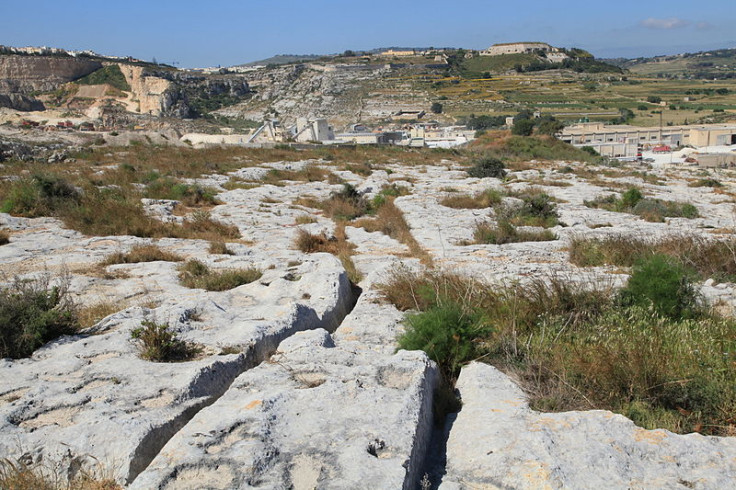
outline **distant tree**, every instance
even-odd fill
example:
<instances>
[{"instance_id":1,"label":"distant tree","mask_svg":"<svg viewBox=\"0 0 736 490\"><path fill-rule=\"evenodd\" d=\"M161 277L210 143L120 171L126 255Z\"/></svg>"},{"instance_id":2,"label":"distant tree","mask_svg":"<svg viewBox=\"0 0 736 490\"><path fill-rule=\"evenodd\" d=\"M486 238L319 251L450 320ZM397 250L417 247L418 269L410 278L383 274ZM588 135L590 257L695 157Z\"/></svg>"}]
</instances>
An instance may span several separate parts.
<instances>
[{"instance_id":1,"label":"distant tree","mask_svg":"<svg viewBox=\"0 0 736 490\"><path fill-rule=\"evenodd\" d=\"M563 130L564 125L561 121L557 120L553 117L549 116L550 117L545 118L538 122L537 127L538 133L553 136Z\"/></svg>"},{"instance_id":2,"label":"distant tree","mask_svg":"<svg viewBox=\"0 0 736 490\"><path fill-rule=\"evenodd\" d=\"M516 135L525 136L529 136L532 134L535 124L531 119L527 119L514 120L514 125L512 129L512 134Z\"/></svg>"},{"instance_id":3,"label":"distant tree","mask_svg":"<svg viewBox=\"0 0 736 490\"><path fill-rule=\"evenodd\" d=\"M648 96L646 100L651 103L657 104L661 103L662 100L661 97L657 96Z\"/></svg>"},{"instance_id":4,"label":"distant tree","mask_svg":"<svg viewBox=\"0 0 736 490\"><path fill-rule=\"evenodd\" d=\"M442 113L443 109L443 105L442 104L438 102L434 102L431 106L431 112L438 114Z\"/></svg>"},{"instance_id":5,"label":"distant tree","mask_svg":"<svg viewBox=\"0 0 736 490\"><path fill-rule=\"evenodd\" d=\"M355 52L351 50L345 50L343 54L344 57L353 57L355 56Z\"/></svg>"}]
</instances>

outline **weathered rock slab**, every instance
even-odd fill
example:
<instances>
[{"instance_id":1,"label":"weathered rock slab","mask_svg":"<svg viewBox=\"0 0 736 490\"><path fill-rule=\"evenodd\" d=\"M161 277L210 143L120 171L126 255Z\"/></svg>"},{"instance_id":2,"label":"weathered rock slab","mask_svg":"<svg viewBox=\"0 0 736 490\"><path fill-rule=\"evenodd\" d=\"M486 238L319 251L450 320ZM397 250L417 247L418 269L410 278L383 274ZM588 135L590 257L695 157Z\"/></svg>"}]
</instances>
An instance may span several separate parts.
<instances>
[{"instance_id":1,"label":"weathered rock slab","mask_svg":"<svg viewBox=\"0 0 736 490\"><path fill-rule=\"evenodd\" d=\"M301 489L324 488L416 488L432 422L431 406L437 368L423 353L402 351L390 356L369 356L336 346L327 331L315 330L298 334L283 342L271 360L239 376L224 396L211 406L203 410L166 445L149 467L130 486L135 489L232 488L290 488Z\"/></svg>"},{"instance_id":2,"label":"weathered rock slab","mask_svg":"<svg viewBox=\"0 0 736 490\"><path fill-rule=\"evenodd\" d=\"M541 413L530 409L525 395L508 377L493 367L479 363L473 363L463 368L456 386L462 398L463 407L451 426L447 447L447 471L440 489L512 488L573 488L588 489L611 488L688 488L715 489L732 488L736 478L736 440L732 438L706 437L698 434L677 435L665 430L647 430L637 427L628 418L605 411Z\"/></svg>"}]
</instances>

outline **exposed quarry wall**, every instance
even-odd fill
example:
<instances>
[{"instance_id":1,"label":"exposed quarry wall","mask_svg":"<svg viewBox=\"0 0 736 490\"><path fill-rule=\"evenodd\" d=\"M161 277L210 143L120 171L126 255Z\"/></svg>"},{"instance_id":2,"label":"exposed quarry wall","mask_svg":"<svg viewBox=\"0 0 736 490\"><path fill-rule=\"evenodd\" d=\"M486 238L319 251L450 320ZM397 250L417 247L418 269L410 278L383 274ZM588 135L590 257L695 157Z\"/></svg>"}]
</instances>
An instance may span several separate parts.
<instances>
[{"instance_id":1,"label":"exposed quarry wall","mask_svg":"<svg viewBox=\"0 0 736 490\"><path fill-rule=\"evenodd\" d=\"M48 91L56 89L59 85L75 80L95 71L103 67L100 62L82 58L5 55L0 57L0 93L27 93L33 91Z\"/></svg>"},{"instance_id":2,"label":"exposed quarry wall","mask_svg":"<svg viewBox=\"0 0 736 490\"><path fill-rule=\"evenodd\" d=\"M120 64L120 69L129 84L134 95L134 99L138 101L138 107L134 108L128 108L133 112L139 112L142 114L151 114L157 116L161 115L165 108L166 94L172 85L169 81L161 78L148 76L144 75L143 68L135 66Z\"/></svg>"}]
</instances>

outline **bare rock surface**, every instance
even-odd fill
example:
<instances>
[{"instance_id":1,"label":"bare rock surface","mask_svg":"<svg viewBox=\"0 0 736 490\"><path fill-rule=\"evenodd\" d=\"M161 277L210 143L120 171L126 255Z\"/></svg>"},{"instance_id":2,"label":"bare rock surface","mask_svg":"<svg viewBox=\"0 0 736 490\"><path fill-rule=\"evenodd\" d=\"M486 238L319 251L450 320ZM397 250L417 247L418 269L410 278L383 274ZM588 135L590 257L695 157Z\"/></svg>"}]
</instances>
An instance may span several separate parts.
<instances>
[{"instance_id":1,"label":"bare rock surface","mask_svg":"<svg viewBox=\"0 0 736 490\"><path fill-rule=\"evenodd\" d=\"M418 482L432 424L431 409L436 369L423 353L401 351L393 355L353 350L351 342L334 341L325 330L317 330L298 334L282 342L276 354L268 361L238 377L226 394L211 406L203 410L165 446L149 468L136 479L131 488L272 488L376 488L414 488ZM374 317L373 325L380 325L382 319ZM395 317L388 316L389 323L395 324Z\"/></svg>"},{"instance_id":2,"label":"bare rock surface","mask_svg":"<svg viewBox=\"0 0 736 490\"><path fill-rule=\"evenodd\" d=\"M233 255L210 253L206 240L150 239L126 236L87 237L50 218L24 219L0 213L0 227L10 233L10 243L0 246L1 279L68 275L71 293L81 306L109 300L119 310L78 335L52 341L26 360L0 359L0 453L11 458L57 464L68 473L97 462L110 469L116 480L136 488L415 488L423 474L422 466L432 430L430 408L437 375L435 366L421 352L395 352L404 314L382 301L377 285L388 280L396 267L420 268L420 257L397 239L347 223L345 229L362 290L359 300L339 259L325 253L305 254L295 247L299 230L331 237L338 227L323 210L308 206L343 189L334 179L313 182L277 180L271 171L299 171L315 165L354 185L367 201L389 184L410 190L394 202L411 229L412 236L439 268L501 283L560 275L575 281L621 285L628 277L625 269L607 266L583 268L570 264L567 251L572 238L629 235L654 239L689 234L704 238L728 236L734 226L731 176L720 175L726 189L716 192L687 185L699 174L686 168L651 171L668 185L649 182L634 172L616 177L604 175L589 179L549 166L512 172L509 181L473 178L450 160L434 166L384 162L367 177L324 160L255 163L243 159L243 168L226 175L205 175L187 182L221 190L210 216L239 229L243 239L226 244ZM522 393L508 378L489 366L472 364L463 371L458 388L465 404L450 429L443 488L630 488L662 487L727 488L734 479L735 440L638 429L625 418L602 411L543 414L530 410ZM490 189L520 192L535 187L555 198L561 224L551 229L557 240L496 245L471 243L476 222L495 220L493 209L455 209L440 204L443 198L456 193L473 194ZM264 273L258 281L221 293L182 287L174 261L99 266L108 255L150 243L188 259L196 258L214 270L255 267ZM584 201L623 191L629 185L638 185L647 196L693 203L702 216L695 219L668 218L662 223L649 223L637 216L586 207ZM182 339L200 346L199 358L183 363L154 363L141 359L131 333L143 320L166 324ZM288 85L323 87L336 103L340 101L339 75L302 76L307 67L288 67ZM736 303L734 285L708 280L700 287L705 298L730 312ZM177 201L143 200L144 209L159 220L182 222L185 218ZM307 107L318 102L280 99L276 107ZM266 103L269 78L255 81ZM237 110L260 112L257 97Z\"/></svg>"},{"instance_id":3,"label":"bare rock surface","mask_svg":"<svg viewBox=\"0 0 736 490\"><path fill-rule=\"evenodd\" d=\"M130 275L145 274L146 282L157 280L163 283L161 305L155 309L134 308L112 315L82 335L60 339L39 350L30 359L2 361L0 424L2 452L8 456L30 461L57 461L66 459L84 462L94 459L108 465L120 481L130 481L143 470L165 442L199 410L219 397L240 373L262 361L283 339L297 331L314 328L335 329L352 306L353 292L338 261L330 255L316 254L295 268L299 277L283 278L285 271L268 270L259 281L223 293L208 293L176 285L174 264L164 262L125 265ZM183 363L154 363L140 359L130 332L145 320L169 324L182 339L201 346L201 359Z\"/></svg>"},{"instance_id":4,"label":"bare rock surface","mask_svg":"<svg viewBox=\"0 0 736 490\"><path fill-rule=\"evenodd\" d=\"M607 411L540 413L530 409L525 395L508 377L493 367L479 363L472 363L462 369L456 388L462 399L463 407L452 423L447 444L447 473L442 480L441 489L507 488L699 488L719 489L731 487L736 479L736 440L732 438L706 437L698 434L679 435L663 430L643 430L624 417Z\"/></svg>"}]
</instances>

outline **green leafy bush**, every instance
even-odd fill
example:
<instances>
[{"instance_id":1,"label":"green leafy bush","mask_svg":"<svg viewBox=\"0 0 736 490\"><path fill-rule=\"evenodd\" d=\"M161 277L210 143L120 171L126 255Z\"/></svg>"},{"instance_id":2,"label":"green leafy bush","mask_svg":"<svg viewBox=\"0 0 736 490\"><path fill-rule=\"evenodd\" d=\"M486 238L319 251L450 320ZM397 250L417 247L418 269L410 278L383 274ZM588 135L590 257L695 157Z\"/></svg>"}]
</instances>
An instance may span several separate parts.
<instances>
[{"instance_id":1,"label":"green leafy bush","mask_svg":"<svg viewBox=\"0 0 736 490\"><path fill-rule=\"evenodd\" d=\"M475 162L475 164L466 171L472 177L481 178L485 178L489 177L494 178L502 178L506 176L505 168L503 163L500 159L492 157L485 157Z\"/></svg>"},{"instance_id":2,"label":"green leafy bush","mask_svg":"<svg viewBox=\"0 0 736 490\"><path fill-rule=\"evenodd\" d=\"M406 317L406 331L398 340L400 348L408 350L424 350L429 357L437 363L447 379L454 379L459 373L461 365L477 357L478 352L477 341L490 331L480 315L474 312L465 312L460 305L450 302L445 302L445 304L434 306L421 313L411 314Z\"/></svg>"},{"instance_id":3,"label":"green leafy bush","mask_svg":"<svg viewBox=\"0 0 736 490\"><path fill-rule=\"evenodd\" d=\"M68 280L62 279L60 285L51 286L48 276L35 280L24 280L16 279L11 286L0 290L0 357L20 358L29 356L38 348L47 342L60 336L75 333L78 325L76 311L68 291Z\"/></svg>"},{"instance_id":4,"label":"green leafy bush","mask_svg":"<svg viewBox=\"0 0 736 490\"><path fill-rule=\"evenodd\" d=\"M698 306L697 294L691 282L692 274L681 264L670 257L660 254L656 254L636 262L626 286L621 292L622 298L625 304L653 307L659 314L676 319L693 316Z\"/></svg>"}]
</instances>

